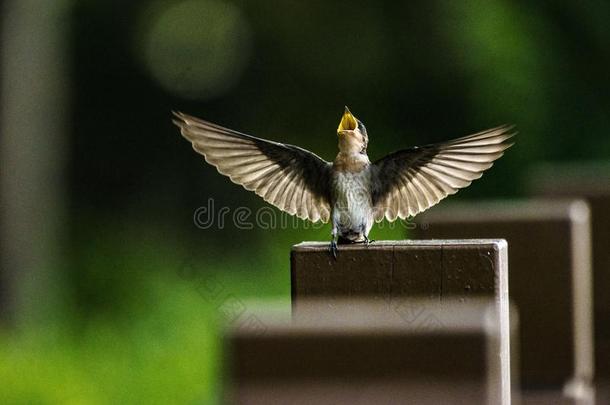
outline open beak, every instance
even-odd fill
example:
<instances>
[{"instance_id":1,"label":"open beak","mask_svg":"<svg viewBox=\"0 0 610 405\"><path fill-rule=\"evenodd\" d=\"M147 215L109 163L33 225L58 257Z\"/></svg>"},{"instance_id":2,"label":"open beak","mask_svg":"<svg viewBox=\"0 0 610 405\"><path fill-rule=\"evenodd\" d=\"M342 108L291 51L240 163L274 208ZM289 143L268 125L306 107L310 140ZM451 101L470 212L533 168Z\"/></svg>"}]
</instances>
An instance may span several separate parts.
<instances>
[{"instance_id":1,"label":"open beak","mask_svg":"<svg viewBox=\"0 0 610 405\"><path fill-rule=\"evenodd\" d=\"M340 134L344 132L345 131L351 131L356 129L357 127L357 123L356 119L346 106L345 110L337 130L338 134Z\"/></svg>"}]
</instances>

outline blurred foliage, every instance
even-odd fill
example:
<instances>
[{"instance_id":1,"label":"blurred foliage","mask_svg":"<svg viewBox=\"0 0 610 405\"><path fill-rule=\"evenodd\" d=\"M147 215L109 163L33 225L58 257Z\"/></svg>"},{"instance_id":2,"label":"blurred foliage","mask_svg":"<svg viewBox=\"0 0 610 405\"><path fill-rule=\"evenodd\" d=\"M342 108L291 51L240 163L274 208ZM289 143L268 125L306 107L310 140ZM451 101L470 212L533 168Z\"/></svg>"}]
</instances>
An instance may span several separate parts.
<instances>
[{"instance_id":1,"label":"blurred foliage","mask_svg":"<svg viewBox=\"0 0 610 405\"><path fill-rule=\"evenodd\" d=\"M143 13L140 18L142 26L139 35L134 36L135 47L154 78L168 91L200 99L211 99L231 87L241 74L249 54L249 29L239 9L230 3L216 0L190 0L168 5L164 2L153 3L148 12Z\"/></svg>"},{"instance_id":2,"label":"blurred foliage","mask_svg":"<svg viewBox=\"0 0 610 405\"><path fill-rule=\"evenodd\" d=\"M167 269L179 269L184 259L168 249L158 250L163 244L158 241L154 244L131 241L127 247L118 245L115 232L96 236L92 242L96 247L95 253L82 269L87 274L89 285L96 292L89 296L97 305L97 310L82 314L83 305L71 305L62 318L52 323L29 328L17 333L0 335L0 402L4 404L16 403L69 404L145 403L214 403L216 396L218 358L217 315L201 294L189 280L179 277L180 272L168 272ZM102 309L99 305L100 301L107 303Z\"/></svg>"},{"instance_id":3,"label":"blurred foliage","mask_svg":"<svg viewBox=\"0 0 610 405\"><path fill-rule=\"evenodd\" d=\"M265 230L242 230L228 222L224 228L198 229L193 223L193 212L213 197L216 207L259 209L266 203L222 177L193 152L170 121L170 110L181 110L251 134L305 147L330 160L336 151L335 129L345 103L368 125L372 160L399 148L453 138L504 123L514 123L520 133L516 145L485 176L453 199L520 195L531 164L541 160L610 158L610 80L610 29L606 20L610 7L606 2L510 2L506 0L379 2L176 0L128 1L74 1L70 42L73 86L70 123L69 260L62 269L69 283L64 312L47 324L0 335L0 403L213 403L218 399L219 361L217 305L199 289L199 277L217 276L233 297L289 296L289 248L302 240L328 240L330 227ZM371 233L377 239L405 237L404 228L385 224ZM183 275L185 265L195 270L195 275Z\"/></svg>"}]
</instances>

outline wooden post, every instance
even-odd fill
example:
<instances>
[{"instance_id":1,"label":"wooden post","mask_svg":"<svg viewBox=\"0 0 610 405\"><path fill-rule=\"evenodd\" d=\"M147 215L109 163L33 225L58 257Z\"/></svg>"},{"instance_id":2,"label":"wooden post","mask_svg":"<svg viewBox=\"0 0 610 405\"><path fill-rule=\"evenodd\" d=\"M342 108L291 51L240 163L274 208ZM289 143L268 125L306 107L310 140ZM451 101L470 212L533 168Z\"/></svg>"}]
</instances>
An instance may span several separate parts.
<instances>
[{"instance_id":1,"label":"wooden post","mask_svg":"<svg viewBox=\"0 0 610 405\"><path fill-rule=\"evenodd\" d=\"M530 191L535 195L553 198L560 198L573 197L586 199L591 209L592 240L593 250L593 288L595 347L595 365L596 375L610 381L610 220L610 162L603 163L555 164L544 164L532 170L530 178Z\"/></svg>"},{"instance_id":2,"label":"wooden post","mask_svg":"<svg viewBox=\"0 0 610 405\"><path fill-rule=\"evenodd\" d=\"M65 68L71 64L68 58L70 1L9 0L2 2L2 31L0 35L0 48L3 52L0 67L0 199L0 320L14 327L27 322L35 324L48 321L62 305L63 278L58 270L63 263L66 205L65 196L66 186L64 172L68 148L66 132L69 82L72 74Z\"/></svg>"},{"instance_id":3,"label":"wooden post","mask_svg":"<svg viewBox=\"0 0 610 405\"><path fill-rule=\"evenodd\" d=\"M568 391L578 387L589 387L593 377L591 284L589 207L582 201L553 202L549 201L508 201L500 202L444 206L418 217L415 237L450 238L475 237L505 237L510 247L510 270L509 275L510 297L520 311L520 371L522 388L553 387L560 392L565 384Z\"/></svg>"},{"instance_id":4,"label":"wooden post","mask_svg":"<svg viewBox=\"0 0 610 405\"><path fill-rule=\"evenodd\" d=\"M260 322L265 325L265 333L237 324L227 330L225 342L227 371L226 402L236 404L330 404L413 403L426 405L444 403L509 404L511 400L510 377L506 371L508 364L508 353L503 351L508 335L503 328L494 300L461 302L447 300L441 305L438 300L403 301L406 305L436 320L433 324L423 325L407 320L399 311L388 311L388 306L383 301L348 301L335 299L330 307L326 299L316 302L300 299L297 314L292 320L259 315Z\"/></svg>"},{"instance_id":5,"label":"wooden post","mask_svg":"<svg viewBox=\"0 0 610 405\"><path fill-rule=\"evenodd\" d=\"M291 257L291 279L293 308L297 311L301 302L314 298L323 299L328 306L343 298L364 298L386 304L413 322L425 324L430 321L404 302L415 297L428 299L441 304L445 301L458 299L465 302L482 297L494 298L503 333L507 337L509 332L507 245L505 240L479 240L386 241L378 241L368 245L339 245L338 257L335 261L328 251L328 243L310 242L293 246ZM504 379L511 373L509 361L509 338L502 341L502 352L505 359L503 374Z\"/></svg>"},{"instance_id":6,"label":"wooden post","mask_svg":"<svg viewBox=\"0 0 610 405\"><path fill-rule=\"evenodd\" d=\"M423 297L440 300L446 297L459 297L463 299L482 296L495 296L499 304L508 306L507 244L502 240L419 240L415 241L379 241L368 245L340 245L337 261L328 253L328 243L308 242L293 246L291 258L291 280L293 304L297 305L299 300L317 297L367 297L376 300L389 301L403 297Z\"/></svg>"}]
</instances>

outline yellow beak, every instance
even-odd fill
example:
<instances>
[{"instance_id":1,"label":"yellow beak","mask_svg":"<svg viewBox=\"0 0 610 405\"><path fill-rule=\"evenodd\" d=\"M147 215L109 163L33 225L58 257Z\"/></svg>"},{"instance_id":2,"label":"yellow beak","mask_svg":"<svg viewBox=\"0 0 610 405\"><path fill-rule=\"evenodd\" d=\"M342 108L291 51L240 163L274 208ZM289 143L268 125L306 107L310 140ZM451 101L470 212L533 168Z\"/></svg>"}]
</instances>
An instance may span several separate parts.
<instances>
[{"instance_id":1,"label":"yellow beak","mask_svg":"<svg viewBox=\"0 0 610 405\"><path fill-rule=\"evenodd\" d=\"M356 119L346 106L346 107L338 128L337 131L339 133L346 130L355 130L357 127L357 123Z\"/></svg>"}]
</instances>

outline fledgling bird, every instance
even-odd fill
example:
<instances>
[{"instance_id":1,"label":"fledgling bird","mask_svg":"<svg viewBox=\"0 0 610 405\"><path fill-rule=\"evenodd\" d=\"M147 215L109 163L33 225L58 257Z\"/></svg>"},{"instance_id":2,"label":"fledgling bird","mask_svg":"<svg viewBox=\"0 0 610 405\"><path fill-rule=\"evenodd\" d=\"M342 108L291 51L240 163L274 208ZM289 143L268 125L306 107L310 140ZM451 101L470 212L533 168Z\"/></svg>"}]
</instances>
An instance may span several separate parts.
<instances>
[{"instance_id":1,"label":"fledgling bird","mask_svg":"<svg viewBox=\"0 0 610 405\"><path fill-rule=\"evenodd\" d=\"M502 126L446 142L405 149L390 154L372 163L367 155L368 135L365 126L346 107L337 130L339 152L333 162L327 162L313 153L299 147L250 136L176 111L174 122L180 129L182 135L192 143L194 150L203 155L206 161L216 167L218 171L246 189L253 191L269 203L288 213L313 222L332 220L331 252L336 257L338 243L369 243L368 235L374 222L380 222L385 218L390 221L412 217L437 203L442 199L469 185L494 163L512 144L509 140L514 134L511 126Z\"/></svg>"}]
</instances>

